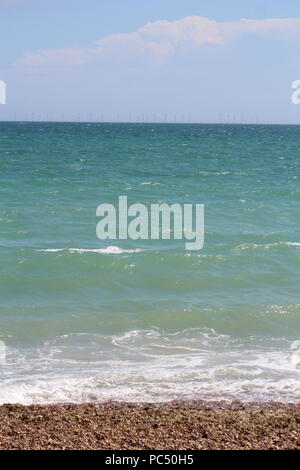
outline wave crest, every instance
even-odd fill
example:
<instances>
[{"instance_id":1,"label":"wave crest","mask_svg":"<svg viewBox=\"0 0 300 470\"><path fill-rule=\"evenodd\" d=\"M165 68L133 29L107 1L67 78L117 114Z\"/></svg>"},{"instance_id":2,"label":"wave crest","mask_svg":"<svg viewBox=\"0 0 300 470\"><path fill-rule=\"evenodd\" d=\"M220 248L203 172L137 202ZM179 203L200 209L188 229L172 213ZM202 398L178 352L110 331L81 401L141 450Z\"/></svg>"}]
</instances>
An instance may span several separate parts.
<instances>
[{"instance_id":1,"label":"wave crest","mask_svg":"<svg viewBox=\"0 0 300 470\"><path fill-rule=\"evenodd\" d=\"M123 249L117 246L109 246L105 248L90 249L80 248L62 248L58 249L52 248L35 250L38 252L47 252L51 253L56 252L62 252L66 251L73 254L95 253L100 254L112 254L135 253L139 253L145 251L145 250L137 248L135 249Z\"/></svg>"}]
</instances>

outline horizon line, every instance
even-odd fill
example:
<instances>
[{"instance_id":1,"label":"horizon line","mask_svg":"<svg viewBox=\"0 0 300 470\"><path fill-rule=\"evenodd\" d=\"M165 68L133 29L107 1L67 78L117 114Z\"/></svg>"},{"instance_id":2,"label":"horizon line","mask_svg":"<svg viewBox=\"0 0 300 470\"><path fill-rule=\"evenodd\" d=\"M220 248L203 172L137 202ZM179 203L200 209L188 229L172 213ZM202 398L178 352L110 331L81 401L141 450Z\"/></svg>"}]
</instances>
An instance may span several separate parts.
<instances>
[{"instance_id":1,"label":"horizon line","mask_svg":"<svg viewBox=\"0 0 300 470\"><path fill-rule=\"evenodd\" d=\"M151 121L147 122L135 121L92 121L84 120L80 121L74 120L25 120L9 119L11 120L4 119L0 119L0 123L29 123L52 124L124 124L155 125L211 125L234 126L253 125L257 126L264 125L279 125L300 126L300 122L298 123L280 122L250 122L252 121L244 122L213 122L195 121L185 122L163 121Z\"/></svg>"}]
</instances>

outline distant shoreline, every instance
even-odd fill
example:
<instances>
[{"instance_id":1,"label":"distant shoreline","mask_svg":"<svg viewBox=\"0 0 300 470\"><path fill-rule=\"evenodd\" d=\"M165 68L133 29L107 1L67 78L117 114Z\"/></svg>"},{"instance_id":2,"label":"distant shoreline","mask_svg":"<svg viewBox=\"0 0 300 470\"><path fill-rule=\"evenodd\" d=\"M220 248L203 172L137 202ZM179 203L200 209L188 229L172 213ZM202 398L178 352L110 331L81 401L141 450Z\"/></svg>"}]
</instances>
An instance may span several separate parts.
<instances>
[{"instance_id":1,"label":"distant shoreline","mask_svg":"<svg viewBox=\"0 0 300 470\"><path fill-rule=\"evenodd\" d=\"M84 449L115 450L137 450L141 449L152 450L241 450L265 450L300 449L300 403L288 404L273 402L266 403L218 402L188 401L163 404L116 403L110 402L100 404L22 405L0 405L0 450L19 450L31 449L40 450L47 449L54 450Z\"/></svg>"}]
</instances>

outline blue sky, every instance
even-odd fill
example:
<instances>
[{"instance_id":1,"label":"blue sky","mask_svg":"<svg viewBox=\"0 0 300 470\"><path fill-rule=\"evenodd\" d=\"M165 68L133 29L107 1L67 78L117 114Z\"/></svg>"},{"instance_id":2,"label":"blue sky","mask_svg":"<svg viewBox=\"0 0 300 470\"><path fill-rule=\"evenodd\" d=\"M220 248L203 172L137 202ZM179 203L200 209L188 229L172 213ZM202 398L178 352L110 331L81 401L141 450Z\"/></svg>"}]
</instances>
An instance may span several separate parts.
<instances>
[{"instance_id":1,"label":"blue sky","mask_svg":"<svg viewBox=\"0 0 300 470\"><path fill-rule=\"evenodd\" d=\"M0 119L111 120L222 122L232 121L255 122L283 122L300 123L300 107L291 104L291 82L300 78L300 65L298 59L300 32L300 3L295 0L206 0L154 0L149 1L135 0L0 0L0 38L1 42L0 77L7 84L7 105L0 105Z\"/></svg>"}]
</instances>

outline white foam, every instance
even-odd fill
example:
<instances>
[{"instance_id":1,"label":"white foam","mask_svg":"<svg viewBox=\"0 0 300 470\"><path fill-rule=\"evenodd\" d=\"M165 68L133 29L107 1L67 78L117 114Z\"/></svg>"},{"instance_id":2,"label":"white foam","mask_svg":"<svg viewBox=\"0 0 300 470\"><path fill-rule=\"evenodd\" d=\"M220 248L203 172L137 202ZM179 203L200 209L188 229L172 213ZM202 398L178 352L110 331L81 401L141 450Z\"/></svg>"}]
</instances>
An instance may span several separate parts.
<instances>
[{"instance_id":1,"label":"white foam","mask_svg":"<svg viewBox=\"0 0 300 470\"><path fill-rule=\"evenodd\" d=\"M35 251L39 252L60 252L65 250L63 249L40 249Z\"/></svg>"},{"instance_id":2,"label":"white foam","mask_svg":"<svg viewBox=\"0 0 300 470\"><path fill-rule=\"evenodd\" d=\"M256 243L244 244L239 245L233 249L238 251L240 250L259 249L259 248L264 249L268 249L274 247L286 246L287 247L300 247L300 242L285 241L282 241L278 242L263 244L254 244Z\"/></svg>"},{"instance_id":3,"label":"white foam","mask_svg":"<svg viewBox=\"0 0 300 470\"><path fill-rule=\"evenodd\" d=\"M214 330L196 328L167 334L157 329L149 330L134 330L118 335L83 334L77 333L54 338L38 349L8 350L6 365L1 369L2 381L0 391L0 403L42 404L71 402L76 403L108 401L106 400L149 402L165 402L177 399L186 399L262 401L276 400L284 402L294 402L300 399L300 342L266 338L262 345L254 338L240 339L218 334Z\"/></svg>"},{"instance_id":4,"label":"white foam","mask_svg":"<svg viewBox=\"0 0 300 470\"><path fill-rule=\"evenodd\" d=\"M0 340L0 364L5 364L6 356L6 346L4 342Z\"/></svg>"},{"instance_id":5,"label":"white foam","mask_svg":"<svg viewBox=\"0 0 300 470\"><path fill-rule=\"evenodd\" d=\"M134 253L139 253L144 251L146 250L140 249L123 249L117 246L108 246L110 247L94 249L74 248L50 249L43 249L37 250L35 251L42 252L61 252L66 251L73 254L75 253L80 254L88 253L107 254L113 254Z\"/></svg>"}]
</instances>

